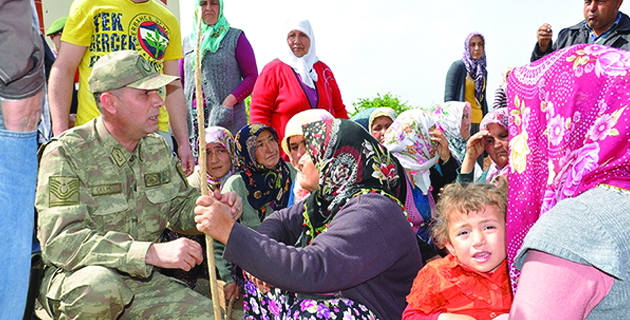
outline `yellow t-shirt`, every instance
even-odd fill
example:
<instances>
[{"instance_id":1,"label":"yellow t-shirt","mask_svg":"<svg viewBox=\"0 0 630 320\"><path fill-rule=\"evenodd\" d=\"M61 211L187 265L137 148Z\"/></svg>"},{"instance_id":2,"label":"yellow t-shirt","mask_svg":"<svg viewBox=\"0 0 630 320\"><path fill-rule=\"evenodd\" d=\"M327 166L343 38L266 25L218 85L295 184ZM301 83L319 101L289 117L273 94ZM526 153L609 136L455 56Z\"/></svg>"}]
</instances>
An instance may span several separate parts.
<instances>
[{"instance_id":1,"label":"yellow t-shirt","mask_svg":"<svg viewBox=\"0 0 630 320\"><path fill-rule=\"evenodd\" d=\"M79 76L78 107L76 125L81 125L100 115L89 87L88 79L91 73L93 65L101 57L111 52L122 50L136 50L149 61L156 71L162 73L164 61L182 58L182 44L179 23L173 14L161 4L154 0L149 0L142 3L135 3L130 0L75 0L71 6L62 37L62 41L75 45L88 47L79 66ZM168 123L169 119L165 107L161 107L159 118L159 130L169 132ZM162 87L161 94L165 97L165 91Z\"/></svg>"},{"instance_id":2,"label":"yellow t-shirt","mask_svg":"<svg viewBox=\"0 0 630 320\"><path fill-rule=\"evenodd\" d=\"M476 82L472 78L468 72L466 78L465 97L465 101L471 103L471 122L477 124L478 124L482 121L483 115L480 102L476 99L475 94L475 90ZM484 85L485 87L485 82Z\"/></svg>"}]
</instances>

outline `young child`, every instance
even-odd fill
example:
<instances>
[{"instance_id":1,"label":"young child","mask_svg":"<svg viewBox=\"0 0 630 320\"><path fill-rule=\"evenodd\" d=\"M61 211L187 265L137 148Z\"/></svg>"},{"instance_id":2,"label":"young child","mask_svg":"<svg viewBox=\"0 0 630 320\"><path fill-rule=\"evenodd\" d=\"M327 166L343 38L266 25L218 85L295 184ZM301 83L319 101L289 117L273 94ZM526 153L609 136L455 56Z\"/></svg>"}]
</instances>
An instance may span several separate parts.
<instances>
[{"instance_id":1,"label":"young child","mask_svg":"<svg viewBox=\"0 0 630 320\"><path fill-rule=\"evenodd\" d=\"M503 178L498 187L491 184L469 184L463 187L458 184L451 184L444 189L441 198L436 207L437 211L432 224L434 239L438 245L446 247L450 254L442 259L432 261L419 271L407 300L408 305L403 314L403 319L492 319L502 314L509 312L512 301L512 296L507 268L505 232L505 217L507 204L506 195L506 183Z\"/></svg>"}]
</instances>

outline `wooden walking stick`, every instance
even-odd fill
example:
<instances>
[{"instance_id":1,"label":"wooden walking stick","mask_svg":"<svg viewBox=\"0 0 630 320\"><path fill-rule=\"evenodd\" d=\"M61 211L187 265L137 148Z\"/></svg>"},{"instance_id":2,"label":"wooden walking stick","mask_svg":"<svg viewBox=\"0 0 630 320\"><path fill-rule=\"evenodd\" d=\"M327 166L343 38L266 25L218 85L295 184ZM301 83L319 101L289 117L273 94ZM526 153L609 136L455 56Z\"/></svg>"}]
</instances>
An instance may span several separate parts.
<instances>
[{"instance_id":1,"label":"wooden walking stick","mask_svg":"<svg viewBox=\"0 0 630 320\"><path fill-rule=\"evenodd\" d=\"M235 301L234 295L229 301L226 314L226 320L231 320L232 318L233 309L236 299Z\"/></svg>"},{"instance_id":2,"label":"wooden walking stick","mask_svg":"<svg viewBox=\"0 0 630 320\"><path fill-rule=\"evenodd\" d=\"M198 21L197 30L196 56L195 63L195 81L196 103L198 130L199 168L200 166L201 185L200 187L202 195L208 195L208 189L206 175L206 153L205 130L203 99L201 84L201 61L202 59L200 50L201 38L201 25L202 21L201 14L201 7L197 12ZM222 319L221 314L221 310L219 302L219 296L216 272L216 264L214 255L213 238L207 235L205 235L206 245L207 261L209 272L211 297L213 303L214 319Z\"/></svg>"}]
</instances>

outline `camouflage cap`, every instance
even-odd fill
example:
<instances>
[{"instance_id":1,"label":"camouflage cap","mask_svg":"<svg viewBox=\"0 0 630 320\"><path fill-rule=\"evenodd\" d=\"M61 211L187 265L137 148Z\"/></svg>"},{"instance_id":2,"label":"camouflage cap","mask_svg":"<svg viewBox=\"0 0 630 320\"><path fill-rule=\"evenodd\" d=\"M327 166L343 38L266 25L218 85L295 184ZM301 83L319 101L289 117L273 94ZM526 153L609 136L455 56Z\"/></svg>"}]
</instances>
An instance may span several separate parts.
<instances>
[{"instance_id":1,"label":"camouflage cap","mask_svg":"<svg viewBox=\"0 0 630 320\"><path fill-rule=\"evenodd\" d=\"M51 35L59 32L63 30L66 22L68 18L64 16L55 20L50 26L46 32L46 36L50 36Z\"/></svg>"},{"instance_id":2,"label":"camouflage cap","mask_svg":"<svg viewBox=\"0 0 630 320\"><path fill-rule=\"evenodd\" d=\"M125 87L148 90L155 90L160 88L179 78L180 77L160 74L153 70L149 62L142 57L138 52L130 50L123 50L114 52L102 57L94 64L92 72L88 80L90 86L90 90L95 93L107 91Z\"/></svg>"}]
</instances>

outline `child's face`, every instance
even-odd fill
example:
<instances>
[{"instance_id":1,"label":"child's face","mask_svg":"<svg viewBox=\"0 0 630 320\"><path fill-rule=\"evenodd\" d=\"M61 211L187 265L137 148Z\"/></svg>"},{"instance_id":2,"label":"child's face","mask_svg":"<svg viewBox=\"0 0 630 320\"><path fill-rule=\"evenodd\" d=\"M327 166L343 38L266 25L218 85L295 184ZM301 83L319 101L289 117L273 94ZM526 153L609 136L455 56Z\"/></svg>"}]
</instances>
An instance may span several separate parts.
<instances>
[{"instance_id":1,"label":"child's face","mask_svg":"<svg viewBox=\"0 0 630 320\"><path fill-rule=\"evenodd\" d=\"M218 143L209 143L206 145L207 165L207 170L208 174L216 179L219 179L226 175L231 169L231 160L230 155L225 147Z\"/></svg>"},{"instance_id":2,"label":"child's face","mask_svg":"<svg viewBox=\"0 0 630 320\"><path fill-rule=\"evenodd\" d=\"M505 222L503 217L496 207L485 205L482 211L476 212L469 212L468 215L455 213L450 216L448 232L450 242L445 245L450 253L457 257L461 263L468 267L481 272L488 272L492 271L498 267L506 257L505 230Z\"/></svg>"}]
</instances>

